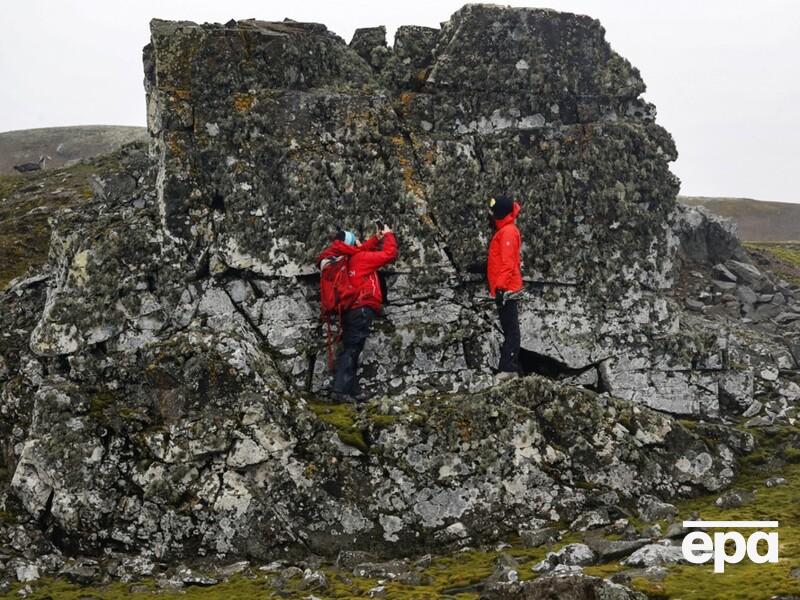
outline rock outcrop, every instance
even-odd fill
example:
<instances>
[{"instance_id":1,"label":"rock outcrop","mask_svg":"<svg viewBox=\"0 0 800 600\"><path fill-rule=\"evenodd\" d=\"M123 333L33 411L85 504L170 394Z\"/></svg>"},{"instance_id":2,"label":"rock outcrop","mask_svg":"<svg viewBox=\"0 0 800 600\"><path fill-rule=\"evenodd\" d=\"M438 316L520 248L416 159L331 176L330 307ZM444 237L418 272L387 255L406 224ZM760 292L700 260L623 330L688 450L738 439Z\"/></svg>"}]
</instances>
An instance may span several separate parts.
<instances>
[{"instance_id":1,"label":"rock outcrop","mask_svg":"<svg viewBox=\"0 0 800 600\"><path fill-rule=\"evenodd\" d=\"M768 425L791 414L800 389L785 376L797 370L797 290L752 265L730 230L705 213L676 206L677 181L667 167L677 154L670 135L655 122L655 109L640 98L645 87L636 69L611 49L597 20L553 11L470 5L457 12L440 30L403 26L389 49L380 28L358 31L350 46L319 24L243 21L217 25L152 21L152 42L144 50L151 155L128 148L119 174L96 182L94 200L79 211L63 211L54 221L48 264L41 275L13 281L3 295L0 375L3 463L12 494L34 529L68 553L98 553L103 547L163 559L201 554L258 557L360 549L393 556L496 539L538 520L573 522L588 510L617 515L645 494L661 498L720 490L735 480L737 455L753 450L753 436L719 423L688 429L674 415L723 420L743 413ZM320 402L326 378L313 258L340 224L367 235L376 215L391 223L400 240L400 258L388 274L390 301L363 355L363 381L376 398L357 409ZM483 279L487 196L502 190L520 196L527 297L522 307L524 379L497 388L490 385L500 337Z\"/></svg>"}]
</instances>

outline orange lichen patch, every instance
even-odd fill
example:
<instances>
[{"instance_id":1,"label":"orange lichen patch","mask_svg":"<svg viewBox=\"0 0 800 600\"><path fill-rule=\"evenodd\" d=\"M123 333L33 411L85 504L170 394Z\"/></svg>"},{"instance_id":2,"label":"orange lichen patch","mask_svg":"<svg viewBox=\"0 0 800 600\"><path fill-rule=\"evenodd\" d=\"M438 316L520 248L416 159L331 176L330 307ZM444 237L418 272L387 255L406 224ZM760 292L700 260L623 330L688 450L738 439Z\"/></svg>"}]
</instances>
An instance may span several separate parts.
<instances>
[{"instance_id":1,"label":"orange lichen patch","mask_svg":"<svg viewBox=\"0 0 800 600\"><path fill-rule=\"evenodd\" d=\"M456 423L456 426L458 430L458 434L461 441L466 443L470 441L472 437L472 428L469 422L463 419L459 419Z\"/></svg>"},{"instance_id":2,"label":"orange lichen patch","mask_svg":"<svg viewBox=\"0 0 800 600\"><path fill-rule=\"evenodd\" d=\"M165 142L168 150L171 155L177 157L183 156L185 152L183 146L181 137L177 133L173 132L165 132Z\"/></svg>"},{"instance_id":3,"label":"orange lichen patch","mask_svg":"<svg viewBox=\"0 0 800 600\"><path fill-rule=\"evenodd\" d=\"M374 111L367 109L364 109L355 111L346 115L344 121L346 126L350 126L354 124L360 124L364 123L370 125L377 125L377 116Z\"/></svg>"},{"instance_id":4,"label":"orange lichen patch","mask_svg":"<svg viewBox=\"0 0 800 600\"><path fill-rule=\"evenodd\" d=\"M253 94L237 92L233 96L233 107L237 112L242 113L249 111L254 106L256 99Z\"/></svg>"},{"instance_id":5,"label":"orange lichen patch","mask_svg":"<svg viewBox=\"0 0 800 600\"><path fill-rule=\"evenodd\" d=\"M412 149L407 146L406 140L403 136L398 134L390 137L390 142L397 150L397 158L403 178L403 182L405 190L415 197L419 209L427 209L426 196L426 189L415 172L413 162ZM423 222L432 225L432 221L427 214L427 210L419 210Z\"/></svg>"},{"instance_id":6,"label":"orange lichen patch","mask_svg":"<svg viewBox=\"0 0 800 600\"><path fill-rule=\"evenodd\" d=\"M190 100L191 96L191 90L187 89L172 88L168 90L168 93L178 99L186 101Z\"/></svg>"},{"instance_id":7,"label":"orange lichen patch","mask_svg":"<svg viewBox=\"0 0 800 600\"><path fill-rule=\"evenodd\" d=\"M428 226L433 227L435 226L433 221L430 215L426 212L427 213L423 213L420 217L420 221L424 224Z\"/></svg>"},{"instance_id":8,"label":"orange lichen patch","mask_svg":"<svg viewBox=\"0 0 800 600\"><path fill-rule=\"evenodd\" d=\"M420 221L429 226L434 226L433 220L428 213L427 196L426 189L414 170L413 151L408 145L406 140L403 136L398 134L390 137L390 142L397 150L397 158L403 178L404 189L414 197L417 207L417 211L420 216ZM412 144L418 145L412 139Z\"/></svg>"},{"instance_id":9,"label":"orange lichen patch","mask_svg":"<svg viewBox=\"0 0 800 600\"><path fill-rule=\"evenodd\" d=\"M413 168L412 161L404 156L400 155L398 158L403 176L404 188L410 193L419 198L425 198L425 189L422 184L416 176Z\"/></svg>"},{"instance_id":10,"label":"orange lichen patch","mask_svg":"<svg viewBox=\"0 0 800 600\"><path fill-rule=\"evenodd\" d=\"M412 103L417 93L411 92L404 92L400 94L398 107L398 111L402 114L408 114L410 110Z\"/></svg>"},{"instance_id":11,"label":"orange lichen patch","mask_svg":"<svg viewBox=\"0 0 800 600\"><path fill-rule=\"evenodd\" d=\"M400 134L398 134L390 137L390 141L395 147L399 149L405 147L405 138Z\"/></svg>"}]
</instances>

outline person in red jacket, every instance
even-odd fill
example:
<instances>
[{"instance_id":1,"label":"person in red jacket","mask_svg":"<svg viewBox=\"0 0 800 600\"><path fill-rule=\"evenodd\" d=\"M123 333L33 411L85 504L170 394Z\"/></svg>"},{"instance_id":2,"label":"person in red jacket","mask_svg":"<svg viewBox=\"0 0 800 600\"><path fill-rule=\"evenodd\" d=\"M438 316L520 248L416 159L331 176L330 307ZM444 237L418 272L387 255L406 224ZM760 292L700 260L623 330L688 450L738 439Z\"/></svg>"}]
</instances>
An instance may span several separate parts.
<instances>
[{"instance_id":1,"label":"person in red jacket","mask_svg":"<svg viewBox=\"0 0 800 600\"><path fill-rule=\"evenodd\" d=\"M506 196L497 196L489 200L489 206L494 221L495 233L489 245L487 272L490 296L495 299L504 336L498 368L497 380L501 381L517 377L519 370L519 354L521 341L518 312L517 299L523 288L520 251L521 245L521 235L515 222L521 208L519 203Z\"/></svg>"},{"instance_id":2,"label":"person in red jacket","mask_svg":"<svg viewBox=\"0 0 800 600\"><path fill-rule=\"evenodd\" d=\"M381 309L383 300L380 283L377 271L397 258L397 244L395 236L388 226L384 225L375 235L361 244L352 232L340 231L330 246L321 252L317 259L317 263L321 271L325 268L327 261L343 256L348 257L350 282L355 287L355 298L349 308L343 312L342 348L337 357L331 397L336 402L348 402L365 399L357 378L359 358L371 329L372 321Z\"/></svg>"}]
</instances>

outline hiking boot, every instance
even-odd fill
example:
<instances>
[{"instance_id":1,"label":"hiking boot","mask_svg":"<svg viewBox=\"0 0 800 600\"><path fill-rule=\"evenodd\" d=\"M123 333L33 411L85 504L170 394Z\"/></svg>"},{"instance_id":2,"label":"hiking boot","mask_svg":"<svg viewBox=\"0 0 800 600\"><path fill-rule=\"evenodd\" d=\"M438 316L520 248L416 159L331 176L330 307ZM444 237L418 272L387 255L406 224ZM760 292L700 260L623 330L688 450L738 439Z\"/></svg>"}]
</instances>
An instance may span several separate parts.
<instances>
[{"instance_id":1,"label":"hiking boot","mask_svg":"<svg viewBox=\"0 0 800 600\"><path fill-rule=\"evenodd\" d=\"M503 383L508 381L519 377L518 373L514 372L508 372L502 371L495 374L495 379L496 383Z\"/></svg>"},{"instance_id":2,"label":"hiking boot","mask_svg":"<svg viewBox=\"0 0 800 600\"><path fill-rule=\"evenodd\" d=\"M329 397L330 397L331 402L343 404L348 403L356 403L356 399L351 395L338 392L331 392Z\"/></svg>"},{"instance_id":3,"label":"hiking boot","mask_svg":"<svg viewBox=\"0 0 800 600\"><path fill-rule=\"evenodd\" d=\"M352 397L359 403L367 402L368 400L372 398L372 394L368 392L361 390L356 391L358 392L353 393Z\"/></svg>"}]
</instances>

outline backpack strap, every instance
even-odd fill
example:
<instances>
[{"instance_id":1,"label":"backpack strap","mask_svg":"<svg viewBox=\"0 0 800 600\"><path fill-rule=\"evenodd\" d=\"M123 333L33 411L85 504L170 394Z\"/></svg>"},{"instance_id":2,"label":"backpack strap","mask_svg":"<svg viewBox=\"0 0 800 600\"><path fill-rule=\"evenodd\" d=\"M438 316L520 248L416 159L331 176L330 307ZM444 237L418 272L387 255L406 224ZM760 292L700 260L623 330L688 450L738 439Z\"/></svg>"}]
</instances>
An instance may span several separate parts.
<instances>
[{"instance_id":1,"label":"backpack strap","mask_svg":"<svg viewBox=\"0 0 800 600\"><path fill-rule=\"evenodd\" d=\"M329 313L325 313L321 316L326 324L326 347L328 368L330 372L334 371L335 354L334 347L340 343L343 337L343 317L344 309L340 304L336 311L338 317L337 322L338 330L334 336L333 329L333 316ZM350 257L346 255L338 255L323 260L320 264L320 272L324 271L325 268L341 261L345 261L345 268L349 270L349 261Z\"/></svg>"},{"instance_id":2,"label":"backpack strap","mask_svg":"<svg viewBox=\"0 0 800 600\"><path fill-rule=\"evenodd\" d=\"M333 346L334 346L331 322L330 317L325 318L327 329L326 343L328 369L332 373L334 366L334 357Z\"/></svg>"}]
</instances>

